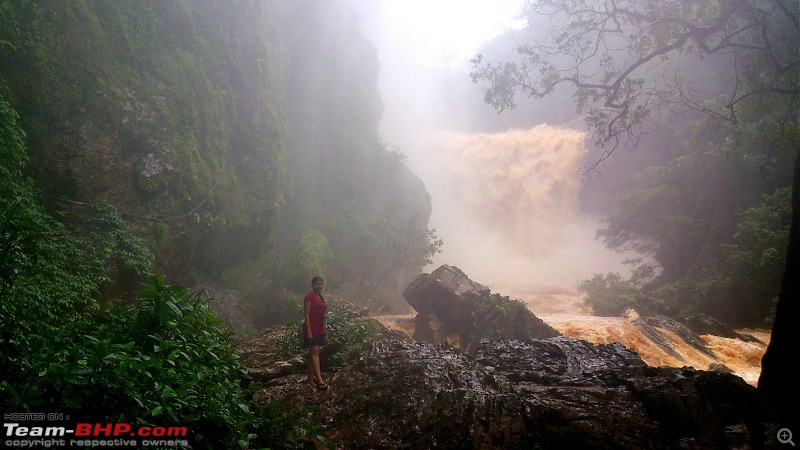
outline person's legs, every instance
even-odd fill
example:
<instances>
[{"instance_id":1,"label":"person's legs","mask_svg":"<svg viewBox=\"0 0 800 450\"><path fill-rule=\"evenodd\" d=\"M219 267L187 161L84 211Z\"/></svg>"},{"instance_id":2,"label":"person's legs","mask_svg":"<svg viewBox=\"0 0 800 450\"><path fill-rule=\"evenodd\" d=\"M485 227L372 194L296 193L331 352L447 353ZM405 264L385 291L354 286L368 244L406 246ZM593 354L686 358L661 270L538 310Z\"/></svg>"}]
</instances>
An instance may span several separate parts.
<instances>
[{"instance_id":1,"label":"person's legs","mask_svg":"<svg viewBox=\"0 0 800 450\"><path fill-rule=\"evenodd\" d=\"M315 386L315 379L314 364L312 358L312 346L308 350L306 361L307 359L307 381L309 385Z\"/></svg>"},{"instance_id":2,"label":"person's legs","mask_svg":"<svg viewBox=\"0 0 800 450\"><path fill-rule=\"evenodd\" d=\"M313 377L318 381L318 387L322 387L326 386L321 376L320 361L319 354L320 356L320 346L316 345L309 348L310 359L313 370Z\"/></svg>"}]
</instances>

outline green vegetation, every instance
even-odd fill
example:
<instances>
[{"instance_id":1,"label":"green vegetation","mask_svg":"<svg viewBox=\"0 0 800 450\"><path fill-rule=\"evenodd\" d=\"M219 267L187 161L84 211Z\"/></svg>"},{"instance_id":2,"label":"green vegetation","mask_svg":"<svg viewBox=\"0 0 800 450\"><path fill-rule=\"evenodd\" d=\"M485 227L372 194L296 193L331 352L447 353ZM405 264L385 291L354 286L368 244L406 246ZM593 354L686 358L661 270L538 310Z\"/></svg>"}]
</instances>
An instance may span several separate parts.
<instances>
[{"instance_id":1,"label":"green vegetation","mask_svg":"<svg viewBox=\"0 0 800 450\"><path fill-rule=\"evenodd\" d=\"M622 316L628 308L638 308L640 294L640 288L634 283L629 280L625 280L617 273L609 273L605 275L601 274L596 274L590 279L584 280L578 283L578 290L586 294L586 303L591 306L594 314L601 316ZM639 311L644 314L647 311Z\"/></svg>"},{"instance_id":2,"label":"green vegetation","mask_svg":"<svg viewBox=\"0 0 800 450\"><path fill-rule=\"evenodd\" d=\"M579 284L596 314L619 314L632 307L643 313L679 314L708 313L735 326L763 326L773 311L785 267L790 217L789 190L800 143L797 96L800 92L798 10L797 2L748 0L652 2L645 0L544 0L528 4L530 26L519 45L517 62L496 62L479 54L473 61L472 81L486 82L485 101L499 111L514 108L516 92L535 98L570 93L576 112L582 115L597 147L591 151L585 172L624 167L620 172L636 174L618 182L616 201L611 210L600 210L607 217L598 235L610 249L632 253L633 275L628 281L616 274L598 275ZM637 149L641 154L633 162L616 165L606 161L618 148Z\"/></svg>"},{"instance_id":3,"label":"green vegetation","mask_svg":"<svg viewBox=\"0 0 800 450\"><path fill-rule=\"evenodd\" d=\"M333 356L329 363L332 368L340 367L344 365L345 359L351 352L357 353L366 350L367 345L379 334L380 328L370 319L360 316L344 307L334 305L326 319L326 326L328 330L329 338L332 342L338 342L342 344L342 350Z\"/></svg>"},{"instance_id":4,"label":"green vegetation","mask_svg":"<svg viewBox=\"0 0 800 450\"><path fill-rule=\"evenodd\" d=\"M334 305L329 309L326 319L326 326L330 342L341 343L342 349L332 356L328 364L331 368L335 368L343 366L348 354L365 350L368 344L379 335L380 329L371 319L361 316L342 305ZM290 332L281 337L279 341L279 356L288 359L305 352L299 323L289 322Z\"/></svg>"},{"instance_id":5,"label":"green vegetation","mask_svg":"<svg viewBox=\"0 0 800 450\"><path fill-rule=\"evenodd\" d=\"M650 259L633 260L638 268L630 280L621 280L618 275L606 274L606 288L601 287L602 274L581 283L579 287L588 294L587 300L597 314L614 316L627 308L637 309L640 313L689 314L701 312L713 315L737 326L758 326L770 314L785 268L789 229L791 220L790 189L785 187L766 193L751 206L754 189L736 181L748 172L755 177L758 167L747 167L745 159L706 153L702 157L714 161L701 164L691 155L677 158L662 166L652 167L637 178L638 183L618 196L616 209L598 233L609 248L634 250ZM702 176L713 167L716 173L712 176ZM737 164L737 171L730 167Z\"/></svg>"},{"instance_id":6,"label":"green vegetation","mask_svg":"<svg viewBox=\"0 0 800 450\"><path fill-rule=\"evenodd\" d=\"M419 215L411 216L404 222L396 217L388 206L382 205L363 215L352 208L347 212L345 226L350 232L340 246L344 254L344 272L349 273L358 273L369 291L374 292L396 271L404 267L423 266L429 264L433 256L440 251L443 241L437 238L435 229L421 228Z\"/></svg>"},{"instance_id":7,"label":"green vegetation","mask_svg":"<svg viewBox=\"0 0 800 450\"><path fill-rule=\"evenodd\" d=\"M231 334L211 312L201 292L190 293L183 287L166 285L161 277L151 277L148 285L136 285L142 296L132 305L109 300L102 306L97 300L116 270L131 270L141 279L151 270L153 258L115 210L107 206L91 207L81 229L71 229L52 218L37 201L34 182L23 175L27 157L23 133L14 110L0 97L0 187L0 330L0 402L11 411L63 411L77 420L89 422L124 422L136 425L187 427L192 448L243 448L268 441L272 448L307 448L310 437L324 443L323 428L300 418L299 412L274 404L252 410L249 399L253 395L238 385L243 370L233 351Z\"/></svg>"},{"instance_id":8,"label":"green vegetation","mask_svg":"<svg viewBox=\"0 0 800 450\"><path fill-rule=\"evenodd\" d=\"M280 136L285 126L283 80L278 56L281 42L271 15L261 17L261 4L235 5L224 2L195 3L181 0L173 2L114 2L94 1L43 3L25 1L3 3L0 30L0 76L7 99L20 114L22 125L30 137L29 154L34 163L26 169L45 193L87 203L108 199L133 217L162 219L156 227L139 227L136 232L150 243L159 264L171 275L177 271L188 284L202 277L220 277L222 271L244 259L257 258L269 244L285 201L285 148ZM70 224L75 219L68 215L61 220Z\"/></svg>"},{"instance_id":9,"label":"green vegetation","mask_svg":"<svg viewBox=\"0 0 800 450\"><path fill-rule=\"evenodd\" d=\"M198 448L229 448L250 418L242 390L238 388L239 367L228 341L228 337L199 294L190 295L182 288L165 285L161 279L153 278L152 283L143 289L141 302L128 308L114 303L99 313L64 321L56 326L39 325L29 334L20 333L13 341L15 355L25 355L15 361L19 371L14 377L4 377L4 403L19 410L32 411L51 410L68 412L71 416L89 421L121 421L136 425L167 426L186 426L191 432L190 441Z\"/></svg>"},{"instance_id":10,"label":"green vegetation","mask_svg":"<svg viewBox=\"0 0 800 450\"><path fill-rule=\"evenodd\" d=\"M303 234L299 247L289 262L282 278L283 280L282 284L292 291L299 293L307 291L310 285L311 276L319 276L326 278L327 267L330 263L332 256L332 252L327 237L321 233L315 230L310 230Z\"/></svg>"},{"instance_id":11,"label":"green vegetation","mask_svg":"<svg viewBox=\"0 0 800 450\"><path fill-rule=\"evenodd\" d=\"M531 314L527 307L522 301L497 294L490 294L481 296L473 300L470 309L470 327L465 338L476 343L482 339L524 339L531 335ZM488 319L492 320L488 323L481 323Z\"/></svg>"},{"instance_id":12,"label":"green vegetation","mask_svg":"<svg viewBox=\"0 0 800 450\"><path fill-rule=\"evenodd\" d=\"M148 272L151 266L152 256L143 244L126 225L117 212L105 205L91 206L89 218L80 222L81 232L75 232L52 218L39 203L34 182L22 174L28 159L24 141L25 134L19 126L16 112L0 96L0 156L4 162L0 184L0 253L0 268L3 330L25 329L41 322L51 325L71 315L95 312L99 306L93 299L110 280L111 271L121 267L141 275Z\"/></svg>"},{"instance_id":13,"label":"green vegetation","mask_svg":"<svg viewBox=\"0 0 800 450\"><path fill-rule=\"evenodd\" d=\"M258 406L255 412L253 431L249 436L252 440L249 442L250 448L314 450L319 448L330 449L334 448L326 439L323 434L326 426L312 423L309 419L302 417L300 409L288 409L280 401L272 401L266 404Z\"/></svg>"}]
</instances>

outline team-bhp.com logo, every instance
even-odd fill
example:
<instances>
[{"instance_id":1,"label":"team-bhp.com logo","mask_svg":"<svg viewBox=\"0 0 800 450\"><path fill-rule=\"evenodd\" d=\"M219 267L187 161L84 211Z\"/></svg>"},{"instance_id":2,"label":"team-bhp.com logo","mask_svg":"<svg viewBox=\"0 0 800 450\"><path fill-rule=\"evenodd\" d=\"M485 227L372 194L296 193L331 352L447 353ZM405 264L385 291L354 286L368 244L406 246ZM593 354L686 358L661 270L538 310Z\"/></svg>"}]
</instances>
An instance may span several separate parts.
<instances>
[{"instance_id":1,"label":"team-bhp.com logo","mask_svg":"<svg viewBox=\"0 0 800 450\"><path fill-rule=\"evenodd\" d=\"M31 427L21 426L17 423L3 423L6 430L6 437L61 436L72 435L76 437L121 437L125 436L142 437L186 437L188 433L187 427L151 427L147 426L133 427L127 423L77 423L73 430L63 426L59 427L52 426L44 427Z\"/></svg>"},{"instance_id":2,"label":"team-bhp.com logo","mask_svg":"<svg viewBox=\"0 0 800 450\"><path fill-rule=\"evenodd\" d=\"M110 447L125 446L180 446L188 444L185 440L189 432L186 427L139 426L135 427L128 423L78 423L73 426L26 426L16 422L4 422L5 446L28 447L87 446L106 446Z\"/></svg>"}]
</instances>

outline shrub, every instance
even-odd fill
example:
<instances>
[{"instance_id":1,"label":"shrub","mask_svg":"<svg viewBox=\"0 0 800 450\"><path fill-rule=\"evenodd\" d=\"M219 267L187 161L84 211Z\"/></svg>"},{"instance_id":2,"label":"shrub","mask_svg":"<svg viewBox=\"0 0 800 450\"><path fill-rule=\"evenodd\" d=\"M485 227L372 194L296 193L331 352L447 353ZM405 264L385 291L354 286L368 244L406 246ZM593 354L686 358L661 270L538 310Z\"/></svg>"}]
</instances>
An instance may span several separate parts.
<instances>
[{"instance_id":1,"label":"shrub","mask_svg":"<svg viewBox=\"0 0 800 450\"><path fill-rule=\"evenodd\" d=\"M332 357L330 363L331 367L338 367L343 363L342 359L348 352L364 350L370 341L379 334L380 328L368 318L363 317L341 305L334 305L329 309L326 319L326 326L330 341L342 344L342 350ZM299 323L288 322L289 332L280 338L278 342L279 356L285 358L290 358L304 352L302 337Z\"/></svg>"},{"instance_id":2,"label":"shrub","mask_svg":"<svg viewBox=\"0 0 800 450\"><path fill-rule=\"evenodd\" d=\"M81 211L81 229L70 229L47 213L36 197L34 183L22 174L26 163L25 134L19 126L16 112L0 97L0 381L0 404L12 411L64 411L74 420L90 422L124 422L136 425L187 427L192 448L244 448L259 433L270 431L274 442L286 441L282 448L301 448L309 442L297 436L318 436L323 427L299 421L292 411L283 411L277 406L262 418L249 410L249 393L239 387L241 367L231 347L230 333L210 311L202 293L190 293L180 286L167 286L161 278L151 276L150 283L142 289L139 301L129 306L113 300L102 308L97 298L103 285L111 281L110 272L124 266L140 276L149 272L153 256L114 209L106 205L94 205ZM289 431L280 424L295 423Z\"/></svg>"},{"instance_id":3,"label":"shrub","mask_svg":"<svg viewBox=\"0 0 800 450\"><path fill-rule=\"evenodd\" d=\"M314 450L320 448L331 449L335 448L323 437L322 432L327 428L323 425L313 424L309 419L302 417L303 411L298 408L288 408L281 402L276 399L265 404L258 406L253 423L253 432L250 436L250 446L256 448L267 448L272 450L287 449L309 449Z\"/></svg>"},{"instance_id":4,"label":"shrub","mask_svg":"<svg viewBox=\"0 0 800 450\"><path fill-rule=\"evenodd\" d=\"M189 294L183 287L167 286L161 278L153 277L144 290L140 302L132 306L113 305L99 314L70 321L57 327L44 324L33 334L18 342L25 355L23 372L14 384L3 382L9 396L7 404L25 410L57 410L69 412L74 417L95 421L123 421L138 425L173 426L187 427L192 434L190 439L194 448L229 448L250 416L244 392L238 387L241 367L229 343L230 335L208 308L207 302L199 293Z\"/></svg>"},{"instance_id":5,"label":"shrub","mask_svg":"<svg viewBox=\"0 0 800 450\"><path fill-rule=\"evenodd\" d=\"M585 302L592 308L593 314L600 316L622 316L628 308L636 308L641 297L640 291L637 285L632 281L623 279L618 273L609 273L607 274L596 274L590 279L579 282L578 287L579 291L586 294Z\"/></svg>"}]
</instances>

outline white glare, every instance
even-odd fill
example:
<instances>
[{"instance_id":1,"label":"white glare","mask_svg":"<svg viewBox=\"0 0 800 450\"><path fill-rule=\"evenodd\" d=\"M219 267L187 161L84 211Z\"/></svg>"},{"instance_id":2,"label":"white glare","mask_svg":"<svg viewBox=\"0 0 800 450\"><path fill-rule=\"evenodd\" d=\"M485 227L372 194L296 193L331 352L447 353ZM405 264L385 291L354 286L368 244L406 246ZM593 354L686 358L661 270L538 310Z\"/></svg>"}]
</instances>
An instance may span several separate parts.
<instances>
[{"instance_id":1,"label":"white glare","mask_svg":"<svg viewBox=\"0 0 800 450\"><path fill-rule=\"evenodd\" d=\"M384 28L382 31L387 41L395 42L421 62L432 64L462 64L474 55L479 46L509 28L516 27L521 23L515 17L524 2L520 0L389 0L382 3L382 12Z\"/></svg>"}]
</instances>

